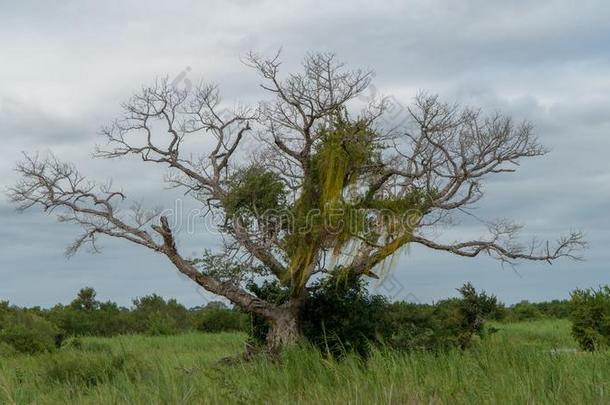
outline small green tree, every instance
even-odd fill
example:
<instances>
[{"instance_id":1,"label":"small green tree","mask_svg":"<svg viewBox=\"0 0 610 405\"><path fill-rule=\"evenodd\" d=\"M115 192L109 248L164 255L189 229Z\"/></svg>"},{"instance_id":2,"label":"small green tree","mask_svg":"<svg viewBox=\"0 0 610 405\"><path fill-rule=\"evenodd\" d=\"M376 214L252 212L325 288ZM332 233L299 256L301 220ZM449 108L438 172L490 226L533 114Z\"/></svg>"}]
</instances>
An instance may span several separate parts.
<instances>
[{"instance_id":1,"label":"small green tree","mask_svg":"<svg viewBox=\"0 0 610 405\"><path fill-rule=\"evenodd\" d=\"M100 303L95 299L97 294L93 288L89 287L85 287L79 291L76 298L72 301L70 305L73 309L81 311L91 312L99 308Z\"/></svg>"},{"instance_id":2,"label":"small green tree","mask_svg":"<svg viewBox=\"0 0 610 405\"><path fill-rule=\"evenodd\" d=\"M248 330L249 326L249 316L241 311L233 309L211 306L213 307L201 310L197 317L196 326L195 324L196 329L205 332L212 332L239 331L244 332Z\"/></svg>"},{"instance_id":3,"label":"small green tree","mask_svg":"<svg viewBox=\"0 0 610 405\"><path fill-rule=\"evenodd\" d=\"M610 347L610 286L604 286L597 289L577 289L571 293L570 306L570 319L572 322L572 334L580 346L584 350L591 351L601 349L606 349Z\"/></svg>"},{"instance_id":4,"label":"small green tree","mask_svg":"<svg viewBox=\"0 0 610 405\"><path fill-rule=\"evenodd\" d=\"M323 352L338 357L347 352L353 352L366 357L372 344L376 344L385 333L383 319L388 303L384 296L369 294L361 278L352 277L347 279L327 279L313 284L309 290L308 298L302 309L300 316L303 322L304 335Z\"/></svg>"},{"instance_id":5,"label":"small green tree","mask_svg":"<svg viewBox=\"0 0 610 405\"><path fill-rule=\"evenodd\" d=\"M541 319L543 315L538 306L526 300L523 300L512 306L510 312L510 319L518 321L531 321Z\"/></svg>"},{"instance_id":6,"label":"small green tree","mask_svg":"<svg viewBox=\"0 0 610 405\"><path fill-rule=\"evenodd\" d=\"M16 310L4 317L0 331L0 341L9 345L19 352L32 354L37 353L54 351L58 343L59 330L56 326L44 319L34 314Z\"/></svg>"},{"instance_id":7,"label":"small green tree","mask_svg":"<svg viewBox=\"0 0 610 405\"><path fill-rule=\"evenodd\" d=\"M165 300L164 298L156 294L145 296L133 300L134 308L131 314L134 328L137 331L157 335L167 335L185 331L190 327L188 312L186 308L174 299Z\"/></svg>"},{"instance_id":8,"label":"small green tree","mask_svg":"<svg viewBox=\"0 0 610 405\"><path fill-rule=\"evenodd\" d=\"M484 337L484 322L493 317L498 308L497 298L492 295L488 295L485 291L477 292L471 283L467 283L457 290L461 293L461 298L448 299L438 302L433 311L433 315L439 322L437 333L444 336L445 341L453 340L455 346L465 349L471 345L474 336Z\"/></svg>"}]
</instances>

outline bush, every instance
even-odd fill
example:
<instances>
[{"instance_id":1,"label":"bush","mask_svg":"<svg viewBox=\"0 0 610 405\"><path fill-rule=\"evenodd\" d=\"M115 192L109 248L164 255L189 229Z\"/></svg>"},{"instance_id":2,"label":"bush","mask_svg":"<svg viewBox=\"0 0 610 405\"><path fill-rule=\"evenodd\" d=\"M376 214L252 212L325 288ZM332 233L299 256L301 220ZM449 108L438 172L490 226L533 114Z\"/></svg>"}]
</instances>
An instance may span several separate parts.
<instances>
[{"instance_id":1,"label":"bush","mask_svg":"<svg viewBox=\"0 0 610 405\"><path fill-rule=\"evenodd\" d=\"M512 306L511 310L510 320L521 322L522 321L531 321L540 319L544 317L542 313L536 304L531 303L527 301L522 301Z\"/></svg>"},{"instance_id":2,"label":"bush","mask_svg":"<svg viewBox=\"0 0 610 405\"><path fill-rule=\"evenodd\" d=\"M8 301L0 301L0 330L2 327L2 325L6 316L12 312L12 308L10 306Z\"/></svg>"},{"instance_id":3,"label":"bush","mask_svg":"<svg viewBox=\"0 0 610 405\"><path fill-rule=\"evenodd\" d=\"M465 348L469 347L474 336L484 337L484 322L498 312L498 304L496 296L487 295L485 291L477 293L471 283L467 283L458 290L463 297L457 301L459 316L458 320L452 319L456 329L458 340L458 344L461 348Z\"/></svg>"},{"instance_id":4,"label":"bush","mask_svg":"<svg viewBox=\"0 0 610 405\"><path fill-rule=\"evenodd\" d=\"M58 330L54 325L42 318L33 314L21 312L16 312L3 317L3 327L0 333L0 341L9 345L19 352L32 354L37 353L54 351L61 342L58 338L60 335Z\"/></svg>"},{"instance_id":5,"label":"bush","mask_svg":"<svg viewBox=\"0 0 610 405\"><path fill-rule=\"evenodd\" d=\"M569 318L570 309L569 308L569 301L565 300L555 300L548 302L543 302L536 304L542 314L547 318L561 319L565 319Z\"/></svg>"},{"instance_id":6,"label":"bush","mask_svg":"<svg viewBox=\"0 0 610 405\"><path fill-rule=\"evenodd\" d=\"M369 295L362 280L347 277L322 280L308 287L304 305L299 315L305 337L325 353L337 356L350 351L366 356L370 345L382 343L399 350L436 350L452 347L468 348L474 336L483 336L483 321L488 318L499 318L502 311L495 298L484 293L478 294L469 283L460 289L463 298L444 300L435 305L421 305L402 303L389 304L382 295ZM173 300L167 300L155 294L134 300L134 309L128 310L110 302L98 302L93 288L84 288L68 306L58 305L49 310L37 308L24 310L9 306L7 302L0 302L0 340L25 352L50 351L60 346L64 334L69 337L64 349L88 350L80 340L70 338L83 335L110 336L121 333L146 333L152 335L170 335L195 329L206 332L237 331L250 330L250 341L264 344L269 327L264 319L229 308L221 302L213 302L204 307L188 309ZM251 292L268 302L280 305L286 302L289 291L278 283L263 282L259 285L252 283L247 287ZM553 303L547 311L559 311L559 306ZM61 334L53 323L60 326Z\"/></svg>"},{"instance_id":7,"label":"bush","mask_svg":"<svg viewBox=\"0 0 610 405\"><path fill-rule=\"evenodd\" d=\"M462 298L447 299L439 302L435 305L419 305L404 303L396 303L391 305L386 312L385 320L387 324L383 329L387 332L386 342L394 349L407 350L442 350L454 347L465 349L470 347L475 336L484 337L484 321L498 312L497 297L487 295L484 291L478 294L471 284L467 283L457 291L461 292Z\"/></svg>"},{"instance_id":8,"label":"bush","mask_svg":"<svg viewBox=\"0 0 610 405\"><path fill-rule=\"evenodd\" d=\"M301 313L303 332L307 339L325 353L335 356L340 356L347 352L353 352L365 357L369 352L371 343L378 341L381 335L385 334L383 316L388 304L385 298L380 295L369 295L362 281L355 279L337 280L329 279L312 286L309 290L309 294Z\"/></svg>"},{"instance_id":9,"label":"bush","mask_svg":"<svg viewBox=\"0 0 610 405\"><path fill-rule=\"evenodd\" d=\"M137 332L141 332L153 335L167 335L174 334L188 330L190 326L187 309L174 299L167 300L155 294L143 297L132 300L135 307L131 314L133 322L132 328Z\"/></svg>"},{"instance_id":10,"label":"bush","mask_svg":"<svg viewBox=\"0 0 610 405\"><path fill-rule=\"evenodd\" d=\"M300 318L305 338L324 353L337 357L341 357L348 352L352 352L365 356L369 353L371 342L377 342L379 337L384 334L381 330L385 325L383 321L383 315L388 302L380 295L369 296L363 282L357 279L326 279L315 284L308 288L308 295L300 314ZM272 283L265 281L262 285L250 284L248 289L260 298L279 305L285 302L288 296L288 291L276 282ZM250 336L251 341L255 344L264 344L269 327L263 318L253 315Z\"/></svg>"},{"instance_id":11,"label":"bush","mask_svg":"<svg viewBox=\"0 0 610 405\"><path fill-rule=\"evenodd\" d=\"M215 333L213 332L236 331L246 331L249 320L249 316L240 311L223 308L202 309L198 317L196 328L201 331Z\"/></svg>"},{"instance_id":12,"label":"bush","mask_svg":"<svg viewBox=\"0 0 610 405\"><path fill-rule=\"evenodd\" d=\"M354 279L326 279L315 284L308 288L308 296L300 314L304 337L324 353L339 357L349 351L365 356L369 353L371 345L383 344L398 350L442 350L454 347L465 349L471 346L473 337L484 337L484 323L486 319L497 317L500 310L496 297L488 295L484 292L478 293L469 282L458 290L463 297L440 301L435 305L425 305L400 302L389 304L383 295L369 295L362 280ZM261 285L252 285L248 288L259 297L276 304L283 304L289 292L278 284L265 282ZM251 339L256 344L264 343L269 327L261 317L253 316Z\"/></svg>"},{"instance_id":13,"label":"bush","mask_svg":"<svg viewBox=\"0 0 610 405\"><path fill-rule=\"evenodd\" d=\"M575 339L583 350L591 351L610 348L610 286L604 286L596 290L594 289L576 290L571 293L570 306L570 318L572 322L572 334Z\"/></svg>"},{"instance_id":14,"label":"bush","mask_svg":"<svg viewBox=\"0 0 610 405\"><path fill-rule=\"evenodd\" d=\"M120 307L116 304L112 302L100 302L95 299L96 293L94 289L90 288L85 288L80 290L76 298L67 306L59 304L48 310L42 312L42 315L47 319L58 326L67 336L112 336L130 332L130 327L129 310Z\"/></svg>"},{"instance_id":15,"label":"bush","mask_svg":"<svg viewBox=\"0 0 610 405\"><path fill-rule=\"evenodd\" d=\"M148 314L146 319L147 327L145 333L152 336L164 336L178 334L177 321L169 315L161 312L155 312Z\"/></svg>"},{"instance_id":16,"label":"bush","mask_svg":"<svg viewBox=\"0 0 610 405\"><path fill-rule=\"evenodd\" d=\"M417 304L402 302L398 302L390 304L384 315L385 331L384 341L390 347L394 349L405 350L409 351L414 350L431 350L443 346L440 341L438 332L440 328L434 316L434 306Z\"/></svg>"}]
</instances>

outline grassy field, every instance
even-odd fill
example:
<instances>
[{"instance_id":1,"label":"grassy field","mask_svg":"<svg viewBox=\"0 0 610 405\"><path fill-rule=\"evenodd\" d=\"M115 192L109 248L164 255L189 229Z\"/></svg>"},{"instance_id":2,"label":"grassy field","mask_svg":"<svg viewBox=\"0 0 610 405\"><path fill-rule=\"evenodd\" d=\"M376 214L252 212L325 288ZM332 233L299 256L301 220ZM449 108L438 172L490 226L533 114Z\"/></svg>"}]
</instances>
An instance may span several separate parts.
<instances>
[{"instance_id":1,"label":"grassy field","mask_svg":"<svg viewBox=\"0 0 610 405\"><path fill-rule=\"evenodd\" d=\"M445 403L449 404L496 403L610 403L610 353L579 353L569 333L569 323L562 321L540 321L507 325L494 325L499 331L467 352L454 351L440 354L423 353L405 354L377 352L366 363L351 356L339 363L323 358L312 349L302 348L286 352L279 362L262 359L233 365L219 363L218 359L240 353L245 336L237 334L191 334L169 337L128 336L115 338L88 338L56 353L36 356L19 355L0 358L0 403L13 404L208 404L235 403L252 404L275 403L332 404L339 403L366 404Z\"/></svg>"}]
</instances>

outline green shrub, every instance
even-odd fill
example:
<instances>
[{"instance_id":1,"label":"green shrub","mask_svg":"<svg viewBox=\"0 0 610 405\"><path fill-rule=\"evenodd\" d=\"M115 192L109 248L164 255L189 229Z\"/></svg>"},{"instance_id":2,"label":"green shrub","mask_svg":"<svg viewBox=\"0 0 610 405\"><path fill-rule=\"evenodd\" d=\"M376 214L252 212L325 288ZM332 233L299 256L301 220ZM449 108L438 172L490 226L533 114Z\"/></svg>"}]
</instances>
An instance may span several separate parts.
<instances>
[{"instance_id":1,"label":"green shrub","mask_svg":"<svg viewBox=\"0 0 610 405\"><path fill-rule=\"evenodd\" d=\"M147 329L145 332L150 335L156 336L171 335L175 334L178 332L176 320L169 315L161 312L154 312L149 314L146 320L147 322Z\"/></svg>"},{"instance_id":2,"label":"green shrub","mask_svg":"<svg viewBox=\"0 0 610 405\"><path fill-rule=\"evenodd\" d=\"M530 321L542 319L544 316L536 304L525 301L521 301L513 306L511 309L511 320L519 322L524 321Z\"/></svg>"},{"instance_id":3,"label":"green shrub","mask_svg":"<svg viewBox=\"0 0 610 405\"><path fill-rule=\"evenodd\" d=\"M390 348L410 351L413 350L431 350L437 348L442 345L440 341L438 331L440 328L434 316L434 306L417 304L402 302L397 302L389 305L384 314L385 332L384 341Z\"/></svg>"},{"instance_id":4,"label":"green shrub","mask_svg":"<svg viewBox=\"0 0 610 405\"><path fill-rule=\"evenodd\" d=\"M569 308L569 300L554 300L547 302L542 302L535 304L545 318L556 319L568 319L570 311Z\"/></svg>"},{"instance_id":5,"label":"green shrub","mask_svg":"<svg viewBox=\"0 0 610 405\"><path fill-rule=\"evenodd\" d=\"M381 330L385 325L382 320L387 303L384 297L378 295L370 296L367 292L363 282L357 279L327 279L308 287L308 296L299 314L305 338L324 353L337 357L341 357L348 352L352 352L362 355L368 355L371 343L377 342L379 337L384 334ZM285 302L288 296L288 291L277 283L265 282L260 285L253 284L249 285L249 290L259 297L268 301L279 305ZM263 318L253 315L251 324L250 335L251 341L256 344L264 344L269 327Z\"/></svg>"},{"instance_id":6,"label":"green shrub","mask_svg":"<svg viewBox=\"0 0 610 405\"><path fill-rule=\"evenodd\" d=\"M575 339L583 350L591 351L610 348L610 286L603 286L597 290L593 289L577 289L571 293L570 306L570 318L572 322L572 334Z\"/></svg>"},{"instance_id":7,"label":"green shrub","mask_svg":"<svg viewBox=\"0 0 610 405\"><path fill-rule=\"evenodd\" d=\"M249 323L249 316L240 311L223 308L202 309L196 326L198 330L205 332L243 331L246 331Z\"/></svg>"},{"instance_id":8,"label":"green shrub","mask_svg":"<svg viewBox=\"0 0 610 405\"><path fill-rule=\"evenodd\" d=\"M0 301L0 330L2 327L2 325L6 316L12 312L12 310L10 306L8 301Z\"/></svg>"},{"instance_id":9,"label":"green shrub","mask_svg":"<svg viewBox=\"0 0 610 405\"><path fill-rule=\"evenodd\" d=\"M115 303L111 302L100 302L95 299L96 293L94 289L90 288L85 288L80 290L77 296L69 305L65 306L60 304L56 305L50 309L42 311L41 315L56 325L64 332L66 336L113 336L130 332L130 314L128 309L120 307Z\"/></svg>"},{"instance_id":10,"label":"green shrub","mask_svg":"<svg viewBox=\"0 0 610 405\"><path fill-rule=\"evenodd\" d=\"M443 300L436 304L432 315L435 321L436 328L435 332L438 349L444 349L454 347L465 349L470 347L474 336L482 336L483 332L482 327L484 319L479 317L476 322L472 322L464 308L464 300L456 298Z\"/></svg>"},{"instance_id":11,"label":"green shrub","mask_svg":"<svg viewBox=\"0 0 610 405\"><path fill-rule=\"evenodd\" d=\"M483 291L478 294L471 283L467 283L457 290L462 295L461 299L451 300L454 306L457 306L457 314L447 318L442 318L446 325L446 329L450 331L453 326L453 336L457 337L458 346L463 349L468 348L471 344L473 337L477 336L482 338L484 335L484 323L487 319L492 318L498 309L497 297L488 295ZM441 304L438 308L442 308Z\"/></svg>"},{"instance_id":12,"label":"green shrub","mask_svg":"<svg viewBox=\"0 0 610 405\"><path fill-rule=\"evenodd\" d=\"M22 312L16 312L4 317L2 330L0 332L0 341L5 343L11 346L19 352L32 354L37 353L54 351L60 342L58 338L60 336L59 331L54 325L42 318L33 314Z\"/></svg>"},{"instance_id":13,"label":"green shrub","mask_svg":"<svg viewBox=\"0 0 610 405\"><path fill-rule=\"evenodd\" d=\"M568 300L556 300L532 303L526 300L524 300L507 308L502 305L498 304L498 308L495 314L493 314L493 319L506 322L513 322L532 321L544 319L568 319L570 311L570 304Z\"/></svg>"},{"instance_id":14,"label":"green shrub","mask_svg":"<svg viewBox=\"0 0 610 405\"><path fill-rule=\"evenodd\" d=\"M393 349L409 351L414 350L442 350L454 347L465 349L471 346L474 337L484 337L484 320L497 316L499 309L496 297L488 295L484 292L478 293L469 282L458 290L463 297L440 301L436 305L414 304L402 302L390 303L383 296L369 294L363 282L357 279L327 279L308 287L308 296L300 314L300 318L305 338L323 352L339 358L348 351L367 356L372 345L384 344ZM277 304L285 302L288 291L275 283L266 282L261 285L252 285L248 288L259 297ZM255 343L261 344L265 341L268 326L262 318L253 315L251 338Z\"/></svg>"},{"instance_id":15,"label":"green shrub","mask_svg":"<svg viewBox=\"0 0 610 405\"><path fill-rule=\"evenodd\" d=\"M155 294L134 299L133 302L135 307L131 313L132 323L132 330L136 332L145 333L153 335L167 335L174 334L188 330L190 326L187 309L174 299L167 300Z\"/></svg>"},{"instance_id":16,"label":"green shrub","mask_svg":"<svg viewBox=\"0 0 610 405\"><path fill-rule=\"evenodd\" d=\"M484 337L484 321L493 316L497 311L497 297L487 295L485 292L477 293L472 284L468 283L458 290L463 297L443 300L434 305L420 305L404 303L396 303L389 306L385 316L386 326L382 329L387 332L386 341L393 349L408 350L442 350L454 347L465 349L471 346L474 337Z\"/></svg>"},{"instance_id":17,"label":"green shrub","mask_svg":"<svg viewBox=\"0 0 610 405\"><path fill-rule=\"evenodd\" d=\"M309 295L303 307L301 314L304 335L312 343L325 353L339 357L348 352L353 352L364 356L368 355L371 344L376 342L384 332L383 316L388 304L385 298L380 295L369 295L362 281L357 279L337 280L329 279L312 286L309 290Z\"/></svg>"}]
</instances>

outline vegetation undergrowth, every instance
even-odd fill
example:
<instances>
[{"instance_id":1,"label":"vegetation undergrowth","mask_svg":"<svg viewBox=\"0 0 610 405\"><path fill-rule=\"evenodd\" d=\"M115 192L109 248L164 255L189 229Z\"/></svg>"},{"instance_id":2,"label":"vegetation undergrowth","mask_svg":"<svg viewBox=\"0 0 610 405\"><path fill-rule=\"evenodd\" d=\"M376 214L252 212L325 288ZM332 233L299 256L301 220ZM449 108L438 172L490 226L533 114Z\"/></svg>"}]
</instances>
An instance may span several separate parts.
<instances>
[{"instance_id":1,"label":"vegetation undergrowth","mask_svg":"<svg viewBox=\"0 0 610 405\"><path fill-rule=\"evenodd\" d=\"M435 403L444 404L495 403L603 403L608 401L608 382L610 378L610 357L607 352L586 353L576 350L577 344L571 336L569 322L560 319L507 324L493 323L498 332L483 340L477 340L468 351L454 349L433 353L424 351L400 352L381 348L373 350L368 359L348 353L340 362L307 345L284 350L279 359L256 357L253 361L222 366L217 360L241 352L246 335L238 333L203 334L193 333L176 336L122 336L110 338L81 338L82 348L66 347L53 353L36 355L14 354L0 359L0 403L17 404L56 404L60 403L123 404L176 403L209 404L239 403L246 404L288 403L305 404ZM110 355L99 350L109 350Z\"/></svg>"}]
</instances>

